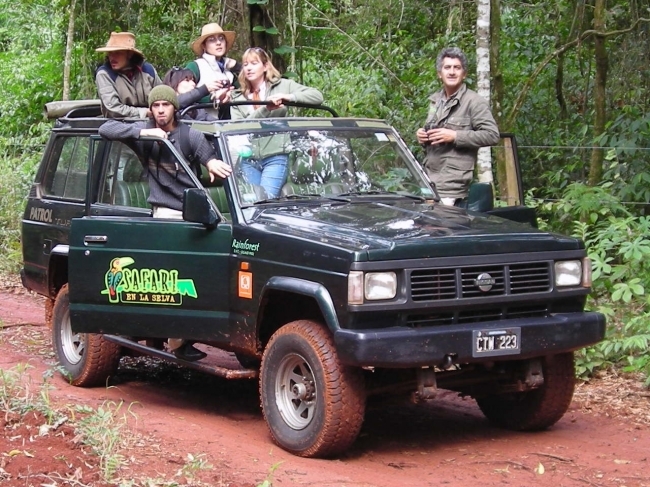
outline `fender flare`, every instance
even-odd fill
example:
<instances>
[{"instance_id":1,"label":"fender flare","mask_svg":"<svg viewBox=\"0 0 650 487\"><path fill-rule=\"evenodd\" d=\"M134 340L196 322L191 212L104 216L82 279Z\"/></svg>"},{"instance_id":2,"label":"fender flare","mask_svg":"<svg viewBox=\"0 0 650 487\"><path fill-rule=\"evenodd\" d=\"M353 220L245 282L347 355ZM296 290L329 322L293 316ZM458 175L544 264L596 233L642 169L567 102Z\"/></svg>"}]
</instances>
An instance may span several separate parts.
<instances>
[{"instance_id":1,"label":"fender flare","mask_svg":"<svg viewBox=\"0 0 650 487\"><path fill-rule=\"evenodd\" d=\"M306 280L292 277L280 276L275 276L269 279L262 290L262 296L265 296L269 290L278 290L311 297L315 300L319 307L327 326L333 333L340 329L338 318L333 301L329 292L326 287L321 284Z\"/></svg>"},{"instance_id":2,"label":"fender flare","mask_svg":"<svg viewBox=\"0 0 650 487\"><path fill-rule=\"evenodd\" d=\"M69 244L57 244L51 249L47 265L47 282L46 284L50 294L54 294L54 297L56 297L56 291L59 291L56 288L55 274L52 270L54 266L56 261L63 259L66 263L67 268L67 261L69 253Z\"/></svg>"}]
</instances>

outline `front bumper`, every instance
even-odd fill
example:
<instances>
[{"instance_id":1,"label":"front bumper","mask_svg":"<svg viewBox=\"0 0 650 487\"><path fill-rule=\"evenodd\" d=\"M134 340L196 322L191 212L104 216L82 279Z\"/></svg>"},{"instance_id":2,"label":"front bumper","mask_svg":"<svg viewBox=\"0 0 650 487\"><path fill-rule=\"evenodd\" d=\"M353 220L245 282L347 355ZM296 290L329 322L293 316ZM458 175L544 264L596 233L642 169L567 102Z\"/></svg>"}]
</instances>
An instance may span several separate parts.
<instances>
[{"instance_id":1,"label":"front bumper","mask_svg":"<svg viewBox=\"0 0 650 487\"><path fill-rule=\"evenodd\" d=\"M446 356L452 357L454 363L476 363L509 360L518 360L573 351L601 341L605 335L606 322L603 314L594 312L556 314L543 318L528 318L422 328L393 327L389 328L356 330L339 329L335 333L334 338L340 359L347 365L392 368L404 368L443 364ZM520 349L518 354L505 356L473 357L473 330L496 330L518 326L521 330Z\"/></svg>"}]
</instances>

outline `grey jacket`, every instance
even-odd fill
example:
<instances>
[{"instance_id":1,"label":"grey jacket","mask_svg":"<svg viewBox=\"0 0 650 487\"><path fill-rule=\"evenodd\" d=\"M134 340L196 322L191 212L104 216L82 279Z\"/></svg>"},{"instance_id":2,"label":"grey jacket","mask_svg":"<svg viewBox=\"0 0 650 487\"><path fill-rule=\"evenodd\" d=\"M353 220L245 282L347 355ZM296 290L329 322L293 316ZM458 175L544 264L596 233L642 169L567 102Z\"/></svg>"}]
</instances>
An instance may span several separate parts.
<instances>
[{"instance_id":1,"label":"grey jacket","mask_svg":"<svg viewBox=\"0 0 650 487\"><path fill-rule=\"evenodd\" d=\"M108 118L146 118L148 109L148 95L153 87L163 83L153 68L146 70L154 73L154 77L139 67L132 78L118 72L112 71L108 69L99 69L96 74L96 84L101 103L102 114ZM113 80L111 74L116 75Z\"/></svg>"},{"instance_id":2,"label":"grey jacket","mask_svg":"<svg viewBox=\"0 0 650 487\"><path fill-rule=\"evenodd\" d=\"M429 97L430 106L425 128L448 128L456 131L456 143L426 145L423 165L441 197L463 198L467 196L473 174L479 147L496 145L500 138L499 130L486 100L463 84L456 94L445 104L443 89Z\"/></svg>"}]
</instances>

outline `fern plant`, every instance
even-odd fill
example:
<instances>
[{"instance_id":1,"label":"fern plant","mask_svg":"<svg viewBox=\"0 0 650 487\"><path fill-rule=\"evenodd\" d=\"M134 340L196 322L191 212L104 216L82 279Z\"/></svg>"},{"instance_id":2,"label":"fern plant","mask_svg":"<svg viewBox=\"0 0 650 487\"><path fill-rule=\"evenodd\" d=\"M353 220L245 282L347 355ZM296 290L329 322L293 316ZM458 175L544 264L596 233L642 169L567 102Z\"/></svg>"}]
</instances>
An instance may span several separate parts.
<instances>
[{"instance_id":1,"label":"fern plant","mask_svg":"<svg viewBox=\"0 0 650 487\"><path fill-rule=\"evenodd\" d=\"M633 215L610 190L612 184L606 183L597 187L591 187L578 183L571 183L566 189L560 201L541 204L538 208L545 224L551 229L570 234L584 240L592 265L593 290L588 302L588 306L607 315L608 325L606 339L602 342L582 350L577 354L576 369L578 376L587 377L597 370L615 366L622 367L624 371L644 373L648 378L645 385L650 385L650 296L647 292L650 286L650 217Z\"/></svg>"}]
</instances>

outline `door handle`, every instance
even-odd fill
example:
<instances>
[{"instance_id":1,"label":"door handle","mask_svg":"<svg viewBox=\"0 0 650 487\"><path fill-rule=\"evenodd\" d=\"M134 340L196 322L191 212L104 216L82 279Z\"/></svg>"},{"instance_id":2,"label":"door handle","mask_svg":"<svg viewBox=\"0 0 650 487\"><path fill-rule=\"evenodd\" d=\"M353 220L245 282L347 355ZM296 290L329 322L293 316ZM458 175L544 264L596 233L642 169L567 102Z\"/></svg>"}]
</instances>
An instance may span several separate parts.
<instances>
[{"instance_id":1,"label":"door handle","mask_svg":"<svg viewBox=\"0 0 650 487\"><path fill-rule=\"evenodd\" d=\"M88 235L84 236L84 245L100 244L104 244L108 241L108 237L103 235Z\"/></svg>"}]
</instances>

